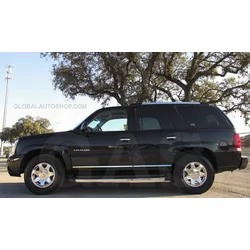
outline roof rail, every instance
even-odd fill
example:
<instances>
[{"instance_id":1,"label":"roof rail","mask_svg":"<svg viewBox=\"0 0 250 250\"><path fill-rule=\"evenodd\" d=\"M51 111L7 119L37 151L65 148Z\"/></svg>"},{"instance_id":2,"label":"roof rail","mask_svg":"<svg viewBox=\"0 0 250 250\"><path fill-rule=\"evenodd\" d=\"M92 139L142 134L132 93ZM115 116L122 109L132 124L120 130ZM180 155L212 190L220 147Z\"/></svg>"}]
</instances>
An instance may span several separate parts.
<instances>
[{"instance_id":1,"label":"roof rail","mask_svg":"<svg viewBox=\"0 0 250 250\"><path fill-rule=\"evenodd\" d=\"M175 101L177 102L149 102L133 103L128 106L144 105L150 105L165 104L173 104L175 105L178 104L176 105L181 104L191 104L189 105L196 104L209 105L208 103L204 102L185 102L177 101L179 102Z\"/></svg>"},{"instance_id":2,"label":"roof rail","mask_svg":"<svg viewBox=\"0 0 250 250\"><path fill-rule=\"evenodd\" d=\"M141 105L142 105L142 103L133 103L128 106Z\"/></svg>"},{"instance_id":3,"label":"roof rail","mask_svg":"<svg viewBox=\"0 0 250 250\"><path fill-rule=\"evenodd\" d=\"M173 105L180 104L202 104L199 102L143 102L142 105L149 105L153 104L151 105L160 104L175 104Z\"/></svg>"}]
</instances>

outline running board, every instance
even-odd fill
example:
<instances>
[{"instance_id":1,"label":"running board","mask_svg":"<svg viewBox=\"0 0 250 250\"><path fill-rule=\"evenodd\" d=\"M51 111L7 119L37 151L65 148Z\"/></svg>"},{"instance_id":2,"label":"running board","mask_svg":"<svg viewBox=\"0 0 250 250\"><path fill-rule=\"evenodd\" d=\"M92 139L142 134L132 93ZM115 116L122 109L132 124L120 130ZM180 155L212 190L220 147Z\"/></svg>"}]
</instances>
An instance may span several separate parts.
<instances>
[{"instance_id":1,"label":"running board","mask_svg":"<svg viewBox=\"0 0 250 250\"><path fill-rule=\"evenodd\" d=\"M74 179L76 183L83 183L87 182L91 183L95 182L104 183L114 183L131 182L133 183L138 182L168 182L170 181L165 179L167 178L140 178L128 179L122 178L124 179Z\"/></svg>"}]
</instances>

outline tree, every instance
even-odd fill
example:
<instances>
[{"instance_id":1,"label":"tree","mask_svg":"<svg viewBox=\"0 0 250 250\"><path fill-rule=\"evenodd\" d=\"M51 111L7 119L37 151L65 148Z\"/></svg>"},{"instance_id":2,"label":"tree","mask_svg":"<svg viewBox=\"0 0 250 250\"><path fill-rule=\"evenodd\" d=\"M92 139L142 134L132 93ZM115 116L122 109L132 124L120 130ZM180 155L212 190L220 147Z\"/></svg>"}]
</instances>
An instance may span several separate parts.
<instances>
[{"instance_id":1,"label":"tree","mask_svg":"<svg viewBox=\"0 0 250 250\"><path fill-rule=\"evenodd\" d=\"M128 105L135 102L166 100L174 101L178 100L183 101L194 101L207 102L212 105L216 105L221 107L228 113L239 110L244 117L246 122L248 122L250 113L250 79L249 75L250 53L226 52L189 52L185 53L181 52L123 53L118 52L106 53L92 52L80 53L55 52L51 53L41 53L41 57L51 57L55 62L52 70L54 87L60 90L68 97L73 98L77 95L85 95L102 102L105 106L113 97L121 105Z\"/></svg>"},{"instance_id":2,"label":"tree","mask_svg":"<svg viewBox=\"0 0 250 250\"><path fill-rule=\"evenodd\" d=\"M25 136L40 134L49 133L53 132L53 130L49 129L50 123L48 119L39 117L35 118L31 117L32 116L27 116L23 118L20 118L11 128L9 127L5 128L1 134L0 132L0 139L5 142L8 142L12 144L19 138Z\"/></svg>"},{"instance_id":3,"label":"tree","mask_svg":"<svg viewBox=\"0 0 250 250\"><path fill-rule=\"evenodd\" d=\"M4 146L3 149L4 154L8 153L9 151L8 147L6 146Z\"/></svg>"},{"instance_id":4,"label":"tree","mask_svg":"<svg viewBox=\"0 0 250 250\"><path fill-rule=\"evenodd\" d=\"M0 132L0 137L1 141L13 143L14 142L13 139L12 133L12 129L8 127L6 127L6 129L5 127L1 133Z\"/></svg>"}]
</instances>

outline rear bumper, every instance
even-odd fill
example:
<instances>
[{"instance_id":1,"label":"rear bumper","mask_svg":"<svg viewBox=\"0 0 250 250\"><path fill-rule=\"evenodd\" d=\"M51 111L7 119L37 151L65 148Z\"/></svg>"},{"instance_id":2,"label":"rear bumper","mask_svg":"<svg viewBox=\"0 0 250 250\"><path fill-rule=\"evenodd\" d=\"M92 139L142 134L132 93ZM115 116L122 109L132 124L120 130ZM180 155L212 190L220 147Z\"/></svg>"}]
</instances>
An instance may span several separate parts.
<instances>
[{"instance_id":1,"label":"rear bumper","mask_svg":"<svg viewBox=\"0 0 250 250\"><path fill-rule=\"evenodd\" d=\"M243 169L247 168L249 160L248 157L244 156L241 157L241 162L239 168L239 169Z\"/></svg>"},{"instance_id":2,"label":"rear bumper","mask_svg":"<svg viewBox=\"0 0 250 250\"><path fill-rule=\"evenodd\" d=\"M227 171L234 171L238 169L239 170L241 170L247 168L249 161L248 157L244 156L242 156L240 162L240 164L238 166L236 165L220 166L217 171L217 173L219 173Z\"/></svg>"}]
</instances>

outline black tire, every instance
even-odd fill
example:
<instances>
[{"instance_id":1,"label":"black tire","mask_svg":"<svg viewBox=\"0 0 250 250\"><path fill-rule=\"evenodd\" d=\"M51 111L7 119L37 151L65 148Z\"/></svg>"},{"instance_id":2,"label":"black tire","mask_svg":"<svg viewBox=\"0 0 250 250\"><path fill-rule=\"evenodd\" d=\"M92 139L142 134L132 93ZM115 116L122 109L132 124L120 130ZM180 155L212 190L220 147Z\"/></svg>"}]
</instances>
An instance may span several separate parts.
<instances>
[{"instance_id":1,"label":"black tire","mask_svg":"<svg viewBox=\"0 0 250 250\"><path fill-rule=\"evenodd\" d=\"M75 180L71 180L67 178L65 178L64 181L65 184L73 184L77 182Z\"/></svg>"},{"instance_id":2,"label":"black tire","mask_svg":"<svg viewBox=\"0 0 250 250\"><path fill-rule=\"evenodd\" d=\"M60 160L56 157L49 155L44 155L39 155L31 159L24 171L24 177L25 183L28 189L33 193L39 195L43 195L50 194L56 191L63 184L65 177L65 169L63 165ZM46 163L53 167L54 173L55 173L54 178L52 176L52 184L49 185L51 186L41 188L35 185L32 180L32 173L33 169L40 163Z\"/></svg>"},{"instance_id":3,"label":"black tire","mask_svg":"<svg viewBox=\"0 0 250 250\"><path fill-rule=\"evenodd\" d=\"M61 186L61 187L65 188L64 187L68 188L66 187L71 187L77 185L77 182L74 180L70 180L67 178L65 178Z\"/></svg>"},{"instance_id":4,"label":"black tire","mask_svg":"<svg viewBox=\"0 0 250 250\"><path fill-rule=\"evenodd\" d=\"M180 188L186 193L193 194L200 194L204 193L210 189L213 184L215 176L215 172L213 167L210 161L206 158L201 155L189 154L187 154L180 158L175 164L173 174L173 183ZM192 163L192 162L201 163L204 168L203 167L203 172L207 171L206 172L206 178L202 177L202 180L204 180L204 184L203 182L200 186L190 186L191 184L188 185L184 178L183 173L187 174L184 171L185 167Z\"/></svg>"}]
</instances>

